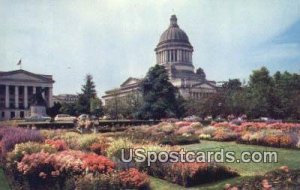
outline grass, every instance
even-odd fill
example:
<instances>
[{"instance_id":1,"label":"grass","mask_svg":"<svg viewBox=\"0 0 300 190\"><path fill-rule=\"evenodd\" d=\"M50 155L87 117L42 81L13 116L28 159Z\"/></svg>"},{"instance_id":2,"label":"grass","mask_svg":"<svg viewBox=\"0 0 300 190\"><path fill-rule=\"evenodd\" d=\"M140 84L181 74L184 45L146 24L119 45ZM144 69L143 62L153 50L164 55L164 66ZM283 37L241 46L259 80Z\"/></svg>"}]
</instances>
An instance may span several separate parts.
<instances>
[{"instance_id":1,"label":"grass","mask_svg":"<svg viewBox=\"0 0 300 190\"><path fill-rule=\"evenodd\" d=\"M10 190L8 183L4 174L4 172L2 168L0 168L0 189L3 190Z\"/></svg>"},{"instance_id":2,"label":"grass","mask_svg":"<svg viewBox=\"0 0 300 190\"><path fill-rule=\"evenodd\" d=\"M232 168L238 171L241 176L235 178L219 181L213 183L197 186L189 189L208 190L223 189L224 185L227 183L233 184L252 177L256 175L262 175L269 171L279 168L281 166L285 165L292 169L300 169L300 150L295 150L279 148L274 148L261 146L251 145L236 144L235 142L227 142L205 141L202 140L201 143L197 144L182 146L185 150L194 151L219 151L222 147L226 151L234 151L237 159L239 159L242 152L245 151L251 151L249 152L257 151L261 152L266 151L276 151L278 154L278 163L224 163L224 165ZM167 181L151 177L151 185L152 189L169 189L176 190L183 189L183 187L178 185L167 182Z\"/></svg>"}]
</instances>

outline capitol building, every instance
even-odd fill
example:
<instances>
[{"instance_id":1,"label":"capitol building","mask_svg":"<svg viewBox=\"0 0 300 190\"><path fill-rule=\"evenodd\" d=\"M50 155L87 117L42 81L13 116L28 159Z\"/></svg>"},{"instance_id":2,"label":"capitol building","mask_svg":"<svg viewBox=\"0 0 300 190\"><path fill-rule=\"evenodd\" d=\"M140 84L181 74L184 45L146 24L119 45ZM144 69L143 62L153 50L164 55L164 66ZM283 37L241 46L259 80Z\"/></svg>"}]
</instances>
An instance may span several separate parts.
<instances>
[{"instance_id":1,"label":"capitol building","mask_svg":"<svg viewBox=\"0 0 300 190\"><path fill-rule=\"evenodd\" d=\"M207 80L204 72L201 68L195 69L193 62L193 48L186 33L180 28L177 22L177 17L173 14L170 19L170 24L168 28L163 32L157 45L155 49L156 57L156 64L163 65L167 70L169 75L169 79L172 84L177 87L180 93L184 99L189 99L200 100L204 97L210 96L208 95L216 92L216 82L214 81ZM140 83L143 79L139 79L130 77L124 82L123 82L119 88L113 89L105 92L105 94L102 98L107 102L117 96L122 97L127 95L133 92L137 92Z\"/></svg>"}]
</instances>

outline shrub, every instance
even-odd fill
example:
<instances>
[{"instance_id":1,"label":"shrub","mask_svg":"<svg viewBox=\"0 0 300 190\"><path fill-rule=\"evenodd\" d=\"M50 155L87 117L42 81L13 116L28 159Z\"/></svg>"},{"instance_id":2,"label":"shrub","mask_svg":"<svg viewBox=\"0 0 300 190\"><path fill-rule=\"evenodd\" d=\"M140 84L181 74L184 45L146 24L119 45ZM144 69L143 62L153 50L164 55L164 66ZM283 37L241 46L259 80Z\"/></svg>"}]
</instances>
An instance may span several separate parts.
<instances>
[{"instance_id":1,"label":"shrub","mask_svg":"<svg viewBox=\"0 0 300 190\"><path fill-rule=\"evenodd\" d=\"M177 163L171 164L170 171L169 169L168 174L166 177L167 180L184 186L187 187L201 184L209 182L227 178L237 176L237 172L234 171L226 167L217 165L210 165L206 163L201 163L197 162L199 163Z\"/></svg>"},{"instance_id":2,"label":"shrub","mask_svg":"<svg viewBox=\"0 0 300 190\"><path fill-rule=\"evenodd\" d=\"M92 190L109 189L116 190L121 189L121 183L118 174L112 173L108 174L103 174L95 176L90 174L86 175L83 176L77 179L75 183L76 183L76 190Z\"/></svg>"},{"instance_id":3,"label":"shrub","mask_svg":"<svg viewBox=\"0 0 300 190\"><path fill-rule=\"evenodd\" d=\"M82 168L86 170L88 172L90 172L95 173L93 172L102 173L111 173L115 167L115 163L103 156L94 154L87 154L83 155L82 158L81 158L83 162Z\"/></svg>"},{"instance_id":4,"label":"shrub","mask_svg":"<svg viewBox=\"0 0 300 190\"><path fill-rule=\"evenodd\" d=\"M71 149L78 149L80 148L77 142L78 139L81 138L82 135L79 134L74 132L66 132L62 134L58 137L63 140L64 140Z\"/></svg>"},{"instance_id":5,"label":"shrub","mask_svg":"<svg viewBox=\"0 0 300 190\"><path fill-rule=\"evenodd\" d=\"M203 127L203 125L199 122L195 122L190 125L190 126L195 129L198 129Z\"/></svg>"},{"instance_id":6,"label":"shrub","mask_svg":"<svg viewBox=\"0 0 300 190\"><path fill-rule=\"evenodd\" d=\"M176 122L175 124L180 127L189 126L193 123L192 122L184 121L178 121L180 122Z\"/></svg>"},{"instance_id":7,"label":"shrub","mask_svg":"<svg viewBox=\"0 0 300 190\"><path fill-rule=\"evenodd\" d=\"M51 146L59 151L67 150L68 148L68 147L64 140L54 140L48 139L44 142L47 144L51 145Z\"/></svg>"},{"instance_id":8,"label":"shrub","mask_svg":"<svg viewBox=\"0 0 300 190\"><path fill-rule=\"evenodd\" d=\"M237 136L237 134L233 132L233 131L228 128L223 128L219 127L215 132L213 138L214 140L223 141L229 141L236 140Z\"/></svg>"},{"instance_id":9,"label":"shrub","mask_svg":"<svg viewBox=\"0 0 300 190\"><path fill-rule=\"evenodd\" d=\"M40 135L39 131L26 129L15 127L3 127L5 128L1 128L0 134L0 138L2 138L2 153L4 154L9 151L13 149L14 149L15 144L17 144L30 141L35 142L41 142L43 141L43 137Z\"/></svg>"},{"instance_id":10,"label":"shrub","mask_svg":"<svg viewBox=\"0 0 300 190\"><path fill-rule=\"evenodd\" d=\"M193 127L189 126L183 126L185 127L181 127L174 133L177 134L181 135L185 133L188 134L194 134L195 133L195 129Z\"/></svg>"},{"instance_id":11,"label":"shrub","mask_svg":"<svg viewBox=\"0 0 300 190\"><path fill-rule=\"evenodd\" d=\"M269 136L265 136L263 139L263 143L266 145L275 146L279 146L280 140L278 135L267 135Z\"/></svg>"},{"instance_id":12,"label":"shrub","mask_svg":"<svg viewBox=\"0 0 300 190\"><path fill-rule=\"evenodd\" d=\"M57 136L57 132L54 130L40 130L41 135L46 139L52 139Z\"/></svg>"},{"instance_id":13,"label":"shrub","mask_svg":"<svg viewBox=\"0 0 300 190\"><path fill-rule=\"evenodd\" d=\"M91 134L89 135L84 135L80 136L77 140L78 146L79 144L80 149L84 150L88 150L90 146L94 143L98 142L100 139L100 137L96 134Z\"/></svg>"},{"instance_id":14,"label":"shrub","mask_svg":"<svg viewBox=\"0 0 300 190\"><path fill-rule=\"evenodd\" d=\"M173 136L168 136L164 138L160 141L160 144L167 145L183 145L190 144L199 143L199 138L195 135L183 136L179 136L171 135Z\"/></svg>"},{"instance_id":15,"label":"shrub","mask_svg":"<svg viewBox=\"0 0 300 190\"><path fill-rule=\"evenodd\" d=\"M42 144L34 142L25 142L27 143L16 144L14 149L13 151L8 153L8 158L7 156L8 161L12 162L17 161L17 162L21 161L24 156L24 155L28 154L37 153L42 151L46 153L55 153L56 151L56 149L47 144Z\"/></svg>"},{"instance_id":16,"label":"shrub","mask_svg":"<svg viewBox=\"0 0 300 190\"><path fill-rule=\"evenodd\" d=\"M142 173L137 170L138 169L131 168L128 170L119 172L119 174L118 174L121 181L121 184L124 189L148 189L149 187L149 179L146 173Z\"/></svg>"},{"instance_id":17,"label":"shrub","mask_svg":"<svg viewBox=\"0 0 300 190\"><path fill-rule=\"evenodd\" d=\"M238 175L238 173L234 171L229 168L219 165L211 165L207 163L194 162L194 163L183 162L175 163L163 163L157 162L152 164L146 170L149 174L154 176L168 181L174 183L188 187L205 183L215 181L222 179L233 177Z\"/></svg>"},{"instance_id":18,"label":"shrub","mask_svg":"<svg viewBox=\"0 0 300 190\"><path fill-rule=\"evenodd\" d=\"M280 136L279 135L279 139L280 147L296 147L296 143L297 143L296 137L292 138L294 137L290 134L284 134Z\"/></svg>"},{"instance_id":19,"label":"shrub","mask_svg":"<svg viewBox=\"0 0 300 190\"><path fill-rule=\"evenodd\" d=\"M107 149L107 156L112 159L113 158L115 157L116 158L120 159L121 157L121 149L128 149L132 147L133 146L132 142L126 139L119 138L121 139L118 139L112 142L108 148Z\"/></svg>"},{"instance_id":20,"label":"shrub","mask_svg":"<svg viewBox=\"0 0 300 190\"><path fill-rule=\"evenodd\" d=\"M216 123L215 122L214 127L218 128L221 127L230 128L231 127L230 123L226 122L219 122L221 123Z\"/></svg>"},{"instance_id":21,"label":"shrub","mask_svg":"<svg viewBox=\"0 0 300 190\"><path fill-rule=\"evenodd\" d=\"M205 127L202 129L202 133L205 134L212 136L213 136L214 132L215 134L216 128L212 126L207 126L209 127Z\"/></svg>"},{"instance_id":22,"label":"shrub","mask_svg":"<svg viewBox=\"0 0 300 190\"><path fill-rule=\"evenodd\" d=\"M89 149L93 152L99 155L105 155L106 153L106 149L107 149L109 145L105 143L93 143L90 147Z\"/></svg>"},{"instance_id":23,"label":"shrub","mask_svg":"<svg viewBox=\"0 0 300 190\"><path fill-rule=\"evenodd\" d=\"M38 177L38 176L45 179L46 177L51 176L51 173L55 171L51 163L52 161L50 158L50 153L40 152L38 153L34 153L29 155L25 155L22 160L22 161L18 163L18 169L22 174L27 175L34 177Z\"/></svg>"},{"instance_id":24,"label":"shrub","mask_svg":"<svg viewBox=\"0 0 300 190\"><path fill-rule=\"evenodd\" d=\"M211 136L208 134L200 134L199 137L201 139L211 139Z\"/></svg>"}]
</instances>

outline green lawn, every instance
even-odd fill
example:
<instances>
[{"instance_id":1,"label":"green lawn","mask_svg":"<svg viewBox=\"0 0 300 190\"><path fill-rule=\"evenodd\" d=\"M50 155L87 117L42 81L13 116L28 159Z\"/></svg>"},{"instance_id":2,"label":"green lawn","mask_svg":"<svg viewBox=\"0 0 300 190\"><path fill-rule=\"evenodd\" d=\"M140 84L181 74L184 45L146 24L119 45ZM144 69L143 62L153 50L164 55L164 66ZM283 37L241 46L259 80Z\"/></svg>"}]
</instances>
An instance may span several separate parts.
<instances>
[{"instance_id":1,"label":"green lawn","mask_svg":"<svg viewBox=\"0 0 300 190\"><path fill-rule=\"evenodd\" d=\"M202 190L206 189L210 190L215 189L222 189L226 183L235 183L240 181L244 179L250 178L255 175L261 175L267 172L275 169L281 166L286 165L293 169L300 169L300 150L296 150L277 148L273 148L260 146L236 144L235 142L226 142L204 141L202 140L200 144L181 146L187 150L200 151L219 151L222 147L226 151L232 151L236 152L236 155L240 155L242 151L261 151L259 152L268 151L274 151L278 152L278 163L271 163L267 164L263 163L224 163L224 165L228 166L238 171L241 176L236 178L220 181L213 183L194 187L188 189L197 189ZM156 178L151 178L151 187L154 189L169 189L176 190L183 189L183 187L173 184L167 182ZM239 158L239 156L236 157Z\"/></svg>"}]
</instances>

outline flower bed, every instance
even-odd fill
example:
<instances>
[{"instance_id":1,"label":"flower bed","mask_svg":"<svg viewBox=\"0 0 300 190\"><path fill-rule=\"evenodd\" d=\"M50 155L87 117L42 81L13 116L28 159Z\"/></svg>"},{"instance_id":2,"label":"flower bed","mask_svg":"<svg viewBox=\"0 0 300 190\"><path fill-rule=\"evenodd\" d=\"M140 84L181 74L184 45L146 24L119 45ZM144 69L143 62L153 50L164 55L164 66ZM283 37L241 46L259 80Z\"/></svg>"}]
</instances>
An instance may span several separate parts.
<instances>
[{"instance_id":1,"label":"flower bed","mask_svg":"<svg viewBox=\"0 0 300 190\"><path fill-rule=\"evenodd\" d=\"M138 142L143 141L153 142L161 144L178 145L188 144L199 143L199 139L197 134L196 133L202 126L200 123L196 122L180 122L172 123L162 122L157 125L151 126L142 126L138 128L131 128L125 131L125 136L127 137L134 142Z\"/></svg>"},{"instance_id":2,"label":"flower bed","mask_svg":"<svg viewBox=\"0 0 300 190\"><path fill-rule=\"evenodd\" d=\"M180 147L174 146L162 145L165 139L165 144L187 144L200 141L196 132L202 127L197 124L193 123L187 126L180 126L173 124L164 123L159 125L138 129L144 134L151 131L150 135L156 134L165 136L157 143L144 143L147 141L141 141L138 145L125 138L114 139L106 138L100 135L93 134L87 135L78 135L75 133L63 131L43 131L43 136L40 135L38 131L25 130L25 133L37 133L39 138L24 138L20 143L16 142L13 147L3 156L4 160L4 168L12 185L13 189L45 189L79 189L149 189L149 181L148 174L184 186L192 186L208 182L219 179L236 176L236 172L222 166L204 163L154 163L149 167L143 163L120 163L121 149L138 148L143 148L147 151L179 151ZM17 128L14 132L20 132L24 133L24 131ZM5 136L2 130L2 144ZM155 139L157 136L151 137Z\"/></svg>"},{"instance_id":3,"label":"flower bed","mask_svg":"<svg viewBox=\"0 0 300 190\"><path fill-rule=\"evenodd\" d=\"M91 135L79 136L75 139L73 134L60 134L56 132L51 132L43 131L43 135L49 139L44 140L38 131L16 128L1 128L0 132L1 140L1 144L5 146L3 157L3 167L11 184L13 189L22 189L26 190L35 189L80 189L81 181L87 180L88 176L93 176L93 179L102 179L99 188L103 188L103 184L108 184L109 189L113 188L118 189L144 189L149 187L149 183L148 176L144 173L142 173L135 169L120 171L116 168L116 163L102 155L106 154L106 149L110 146L110 142L105 138L99 138L99 136ZM112 146L109 153L115 154L114 150L117 149ZM64 138L73 145L69 147ZM73 147L78 150L72 150ZM18 139L15 137L21 137Z\"/></svg>"},{"instance_id":4,"label":"flower bed","mask_svg":"<svg viewBox=\"0 0 300 190\"><path fill-rule=\"evenodd\" d=\"M224 122L216 123L211 126L205 127L197 131L200 139L212 140L221 141L235 141L239 143L260 145L267 146L287 148L299 148L300 132L300 125L296 123L272 123L250 122L245 122L238 125L232 123Z\"/></svg>"},{"instance_id":5,"label":"flower bed","mask_svg":"<svg viewBox=\"0 0 300 190\"><path fill-rule=\"evenodd\" d=\"M219 180L233 177L238 176L238 172L231 170L231 169L220 165L205 163L198 162L192 163L163 163L158 162L150 164L150 167L145 167L145 164L139 164L138 167L142 170L146 171L148 174L168 181L174 183L187 187L189 187Z\"/></svg>"},{"instance_id":6,"label":"flower bed","mask_svg":"<svg viewBox=\"0 0 300 190\"><path fill-rule=\"evenodd\" d=\"M43 138L39 132L40 131L26 129L15 127L1 127L0 130L1 150L2 148L1 153L4 154L13 149L15 145L20 143L29 141L36 142L42 142L43 140Z\"/></svg>"}]
</instances>

